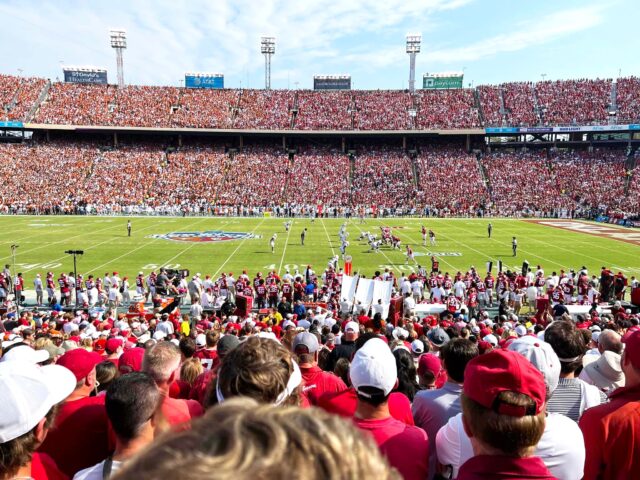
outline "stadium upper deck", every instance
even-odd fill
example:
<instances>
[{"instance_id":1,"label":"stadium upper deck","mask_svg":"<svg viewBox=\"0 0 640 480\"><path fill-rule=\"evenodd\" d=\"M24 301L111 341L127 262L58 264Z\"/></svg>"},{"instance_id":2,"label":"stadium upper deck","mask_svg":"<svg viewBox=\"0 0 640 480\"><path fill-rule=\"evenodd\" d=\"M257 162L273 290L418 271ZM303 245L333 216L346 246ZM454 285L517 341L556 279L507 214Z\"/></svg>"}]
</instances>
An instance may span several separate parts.
<instances>
[{"instance_id":1,"label":"stadium upper deck","mask_svg":"<svg viewBox=\"0 0 640 480\"><path fill-rule=\"evenodd\" d=\"M613 119L616 124L640 123L640 79L635 77L613 80L567 80L530 83L507 83L496 86L481 86L473 89L423 90L411 94L407 91L345 91L193 89L149 86L128 86L122 89L112 86L50 82L44 79L0 75L0 103L4 111L4 120L25 122L34 125L106 126L175 129L184 128L238 130L349 131L456 130L481 133L480 129L490 127L530 127L568 125L605 125Z\"/></svg>"}]
</instances>

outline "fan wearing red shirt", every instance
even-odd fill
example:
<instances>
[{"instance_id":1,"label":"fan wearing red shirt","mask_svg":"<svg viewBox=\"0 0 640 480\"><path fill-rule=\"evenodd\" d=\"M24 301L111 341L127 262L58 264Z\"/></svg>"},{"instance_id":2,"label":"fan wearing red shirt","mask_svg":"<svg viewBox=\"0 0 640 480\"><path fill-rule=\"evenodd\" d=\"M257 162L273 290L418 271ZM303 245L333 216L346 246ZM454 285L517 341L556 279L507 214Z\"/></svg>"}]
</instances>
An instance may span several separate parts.
<instances>
[{"instance_id":1,"label":"fan wearing red shirt","mask_svg":"<svg viewBox=\"0 0 640 480\"><path fill-rule=\"evenodd\" d=\"M515 479L544 480L555 479L540 458L532 455L545 429L546 386L542 374L523 356L513 351L495 350L489 353L476 357L467 364L461 399L464 429L470 439L474 455L461 466L457 476L457 480L492 480Z\"/></svg>"},{"instance_id":2,"label":"fan wearing red shirt","mask_svg":"<svg viewBox=\"0 0 640 480\"><path fill-rule=\"evenodd\" d=\"M96 365L104 359L97 353L78 348L67 352L57 360L57 364L66 368L74 374L77 383L75 389L60 406L53 427L38 450L50 456L64 473L71 477L78 471L93 465L108 457L116 443L109 425L105 407L105 396L89 397L96 387Z\"/></svg>"},{"instance_id":3,"label":"fan wearing red shirt","mask_svg":"<svg viewBox=\"0 0 640 480\"><path fill-rule=\"evenodd\" d=\"M388 345L378 338L374 338L367 341L354 355L349 374L357 394L357 407L354 417L355 425L370 434L377 443L381 453L387 458L391 466L395 467L405 480L427 479L428 469L429 446L426 432L420 428L408 425L392 417L389 408L389 395L398 382L395 359Z\"/></svg>"},{"instance_id":4,"label":"fan wearing red shirt","mask_svg":"<svg viewBox=\"0 0 640 480\"><path fill-rule=\"evenodd\" d=\"M318 400L321 395L326 392L340 393L348 388L341 379L332 373L326 372L319 368L317 364L320 346L316 335L307 331L297 334L294 338L292 347L297 359L301 372L303 380L302 392L308 399L310 404L314 406L318 404Z\"/></svg>"},{"instance_id":5,"label":"fan wearing red shirt","mask_svg":"<svg viewBox=\"0 0 640 480\"><path fill-rule=\"evenodd\" d=\"M584 437L586 452L584 479L621 479L631 478L640 471L640 445L637 440L640 429L640 331L635 331L625 339L625 347L621 360L621 366L625 376L625 386L617 389L609 394L609 402L586 410L580 419L579 424Z\"/></svg>"},{"instance_id":6,"label":"fan wearing red shirt","mask_svg":"<svg viewBox=\"0 0 640 480\"><path fill-rule=\"evenodd\" d=\"M56 365L50 365L42 367L27 361L23 362L0 362L0 390L2 394L2 407L0 411L0 478L7 479L27 478L35 480L64 480L68 478L48 455L34 451L47 435L54 417L54 406L65 399L75 388L76 380L73 374L66 368Z\"/></svg>"},{"instance_id":7,"label":"fan wearing red shirt","mask_svg":"<svg viewBox=\"0 0 640 480\"><path fill-rule=\"evenodd\" d=\"M168 424L179 429L185 429L190 427L191 420L203 414L203 408L197 401L192 400L169 398L170 386L178 379L181 358L179 350L170 342L161 342L146 350L141 369L154 379L164 398L161 408L162 413Z\"/></svg>"}]
</instances>

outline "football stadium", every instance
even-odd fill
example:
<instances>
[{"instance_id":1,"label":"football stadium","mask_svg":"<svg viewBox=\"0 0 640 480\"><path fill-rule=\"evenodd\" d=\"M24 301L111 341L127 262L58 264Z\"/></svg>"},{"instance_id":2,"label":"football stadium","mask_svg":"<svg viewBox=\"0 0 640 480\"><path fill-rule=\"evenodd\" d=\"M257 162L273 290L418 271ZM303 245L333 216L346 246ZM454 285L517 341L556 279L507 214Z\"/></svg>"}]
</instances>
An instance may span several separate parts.
<instances>
[{"instance_id":1,"label":"football stadium","mask_svg":"<svg viewBox=\"0 0 640 480\"><path fill-rule=\"evenodd\" d=\"M0 393L0 478L67 479L244 478L507 479L632 479L640 470L640 283L640 74L615 40L599 37L591 58L585 52L613 10L612 5L584 5L540 14L524 6L499 16L508 23L506 33L494 34L480 21L468 25L483 41L450 26L488 15L476 2L464 0L335 6L319 0L300 7L278 0L259 5L195 2L180 11L159 0L146 5L95 2L95 7L0 4L7 28L0 38L14 46L18 29L29 34L0 67ZM575 50L573 65L551 54L566 46Z\"/></svg>"}]
</instances>

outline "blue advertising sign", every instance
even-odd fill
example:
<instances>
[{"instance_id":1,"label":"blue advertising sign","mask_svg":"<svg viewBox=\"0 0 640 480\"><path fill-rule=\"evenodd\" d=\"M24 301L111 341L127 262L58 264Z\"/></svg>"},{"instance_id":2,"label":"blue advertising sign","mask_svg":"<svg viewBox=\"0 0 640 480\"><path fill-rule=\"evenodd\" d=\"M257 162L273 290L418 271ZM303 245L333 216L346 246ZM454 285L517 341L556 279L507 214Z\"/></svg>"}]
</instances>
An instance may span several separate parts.
<instances>
[{"instance_id":1,"label":"blue advertising sign","mask_svg":"<svg viewBox=\"0 0 640 480\"><path fill-rule=\"evenodd\" d=\"M185 74L185 87L190 88L205 88L224 89L224 75L218 74Z\"/></svg>"}]
</instances>

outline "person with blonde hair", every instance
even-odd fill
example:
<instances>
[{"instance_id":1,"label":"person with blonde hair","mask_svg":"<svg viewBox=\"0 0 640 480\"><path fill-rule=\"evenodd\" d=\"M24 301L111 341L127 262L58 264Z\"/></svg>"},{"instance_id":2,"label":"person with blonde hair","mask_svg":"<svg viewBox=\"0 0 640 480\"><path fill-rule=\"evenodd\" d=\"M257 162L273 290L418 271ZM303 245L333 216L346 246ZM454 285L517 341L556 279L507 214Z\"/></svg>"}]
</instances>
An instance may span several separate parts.
<instances>
[{"instance_id":1,"label":"person with blonde hair","mask_svg":"<svg viewBox=\"0 0 640 480\"><path fill-rule=\"evenodd\" d=\"M118 480L147 480L161 478L199 480L241 478L325 480L351 478L356 479L399 480L400 476L378 452L374 442L360 433L353 424L319 410L313 411L288 406L280 407L262 404L246 397L232 399L212 409L201 419L194 423L191 430L161 437L152 447L125 465L118 475Z\"/></svg>"}]
</instances>

